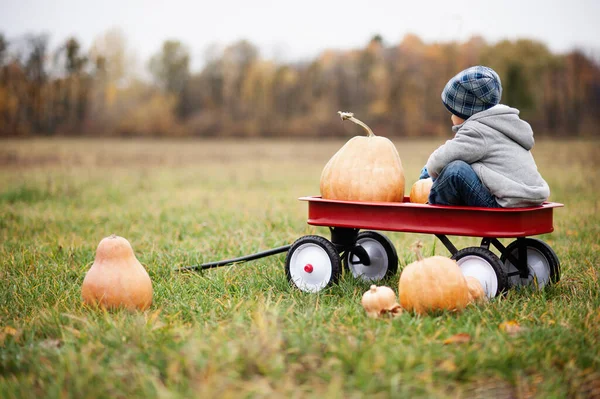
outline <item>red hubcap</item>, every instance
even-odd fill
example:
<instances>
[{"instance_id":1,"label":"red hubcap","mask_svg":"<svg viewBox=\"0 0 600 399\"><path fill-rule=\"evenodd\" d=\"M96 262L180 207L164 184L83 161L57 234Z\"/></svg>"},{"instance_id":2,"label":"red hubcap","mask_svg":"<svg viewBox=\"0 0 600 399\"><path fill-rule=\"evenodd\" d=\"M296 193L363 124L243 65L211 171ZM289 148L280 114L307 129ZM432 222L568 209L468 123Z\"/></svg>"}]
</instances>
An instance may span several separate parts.
<instances>
[{"instance_id":1,"label":"red hubcap","mask_svg":"<svg viewBox=\"0 0 600 399\"><path fill-rule=\"evenodd\" d=\"M304 267L304 271L308 273L312 273L313 271L313 266L310 264L306 264Z\"/></svg>"}]
</instances>

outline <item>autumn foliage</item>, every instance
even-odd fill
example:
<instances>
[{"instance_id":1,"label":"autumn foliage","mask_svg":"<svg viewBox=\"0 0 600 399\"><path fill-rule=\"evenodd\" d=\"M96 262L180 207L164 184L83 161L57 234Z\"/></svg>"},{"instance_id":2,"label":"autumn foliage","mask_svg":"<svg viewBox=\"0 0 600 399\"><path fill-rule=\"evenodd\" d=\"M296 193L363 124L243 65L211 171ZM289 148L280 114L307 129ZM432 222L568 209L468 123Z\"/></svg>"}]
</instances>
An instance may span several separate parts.
<instances>
[{"instance_id":1,"label":"autumn foliage","mask_svg":"<svg viewBox=\"0 0 600 399\"><path fill-rule=\"evenodd\" d=\"M125 38L117 31L110 31L97 39L86 52L74 37L52 52L48 47L48 37L41 35L9 40L0 33L0 137L42 135L254 137L263 136L348 136L337 116L338 110L349 110L359 115L383 136L440 136L449 134L449 114L441 104L440 93L447 80L462 69L477 64L489 65L499 73L504 87L502 103L520 108L523 118L531 123L537 135L574 136L600 135L600 66L592 57L577 50L564 54L554 54L542 43L529 40L507 41L491 44L476 36L467 42L425 43L411 34L396 44L386 44L378 35L363 48L347 51L327 50L308 62L284 63L262 58L257 48L245 40L207 53L200 71L190 71L190 50L178 41L166 41L147 64L148 75L135 69Z\"/></svg>"}]
</instances>

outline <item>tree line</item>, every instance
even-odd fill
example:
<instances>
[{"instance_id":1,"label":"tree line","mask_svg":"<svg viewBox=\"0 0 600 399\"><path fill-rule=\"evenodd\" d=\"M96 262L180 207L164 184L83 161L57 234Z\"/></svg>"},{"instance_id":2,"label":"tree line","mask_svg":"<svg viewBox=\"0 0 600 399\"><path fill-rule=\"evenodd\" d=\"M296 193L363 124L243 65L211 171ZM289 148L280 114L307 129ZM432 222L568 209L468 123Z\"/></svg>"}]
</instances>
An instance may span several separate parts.
<instances>
[{"instance_id":1,"label":"tree line","mask_svg":"<svg viewBox=\"0 0 600 399\"><path fill-rule=\"evenodd\" d=\"M288 137L347 135L337 117L337 110L352 111L381 135L410 137L449 135L449 114L441 103L440 94L447 80L464 68L478 64L490 66L498 72L503 82L503 103L520 109L522 117L531 123L537 135L572 136L600 136L600 66L596 59L576 49L564 54L554 54L541 42L530 40L503 41L491 44L477 36L465 42L425 43L415 35L407 35L398 44L388 44L379 36L374 37L362 48L347 51L327 50L306 62L281 62L262 58L257 47L244 40L206 51L204 66L198 71L191 71L190 49L178 40L167 40L146 64L147 77L133 68L134 63L124 35L116 29L98 37L88 50L84 49L76 38L69 38L56 49L50 49L48 35L30 35L10 40L0 32L0 137L19 137L36 135L111 136Z\"/></svg>"}]
</instances>

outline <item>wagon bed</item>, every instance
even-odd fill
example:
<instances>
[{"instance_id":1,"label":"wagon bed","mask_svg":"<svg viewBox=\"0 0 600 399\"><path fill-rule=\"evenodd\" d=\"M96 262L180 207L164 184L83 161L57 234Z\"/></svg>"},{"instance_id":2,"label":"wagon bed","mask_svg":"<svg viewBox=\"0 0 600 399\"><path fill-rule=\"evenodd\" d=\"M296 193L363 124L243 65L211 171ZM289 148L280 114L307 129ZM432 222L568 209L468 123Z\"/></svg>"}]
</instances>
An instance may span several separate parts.
<instances>
[{"instance_id":1,"label":"wagon bed","mask_svg":"<svg viewBox=\"0 0 600 399\"><path fill-rule=\"evenodd\" d=\"M553 232L553 208L562 207L563 203L547 202L540 206L521 208L487 208L456 206L445 206L411 203L406 196L403 202L369 202L345 201L324 199L319 196L307 196L299 199L308 202L308 224L318 226L380 230L389 231L481 237L510 238L523 237Z\"/></svg>"}]
</instances>

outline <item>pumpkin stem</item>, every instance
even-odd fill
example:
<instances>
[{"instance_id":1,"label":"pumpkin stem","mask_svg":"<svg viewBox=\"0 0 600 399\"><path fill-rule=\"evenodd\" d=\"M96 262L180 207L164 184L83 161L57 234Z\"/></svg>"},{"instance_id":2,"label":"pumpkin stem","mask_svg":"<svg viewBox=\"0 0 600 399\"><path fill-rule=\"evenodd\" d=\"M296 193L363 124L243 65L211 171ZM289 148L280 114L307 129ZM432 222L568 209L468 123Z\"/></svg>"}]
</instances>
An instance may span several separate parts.
<instances>
[{"instance_id":1,"label":"pumpkin stem","mask_svg":"<svg viewBox=\"0 0 600 399\"><path fill-rule=\"evenodd\" d=\"M370 291L373 293L376 292L377 286L375 285L371 285L370 287Z\"/></svg>"},{"instance_id":2,"label":"pumpkin stem","mask_svg":"<svg viewBox=\"0 0 600 399\"><path fill-rule=\"evenodd\" d=\"M359 120L355 118L354 117L353 113L349 112L347 112L337 111L340 116L342 120L349 120L359 125L364 128L367 132L367 136L370 137L376 136L375 135L372 131L366 124Z\"/></svg>"},{"instance_id":3,"label":"pumpkin stem","mask_svg":"<svg viewBox=\"0 0 600 399\"><path fill-rule=\"evenodd\" d=\"M111 234L109 238L114 239L116 238L116 234L112 233L114 234Z\"/></svg>"},{"instance_id":4,"label":"pumpkin stem","mask_svg":"<svg viewBox=\"0 0 600 399\"><path fill-rule=\"evenodd\" d=\"M422 261L424 259L421 253L421 249L423 246L421 241L419 240L418 239L411 247L411 248L416 255L418 261Z\"/></svg>"}]
</instances>

